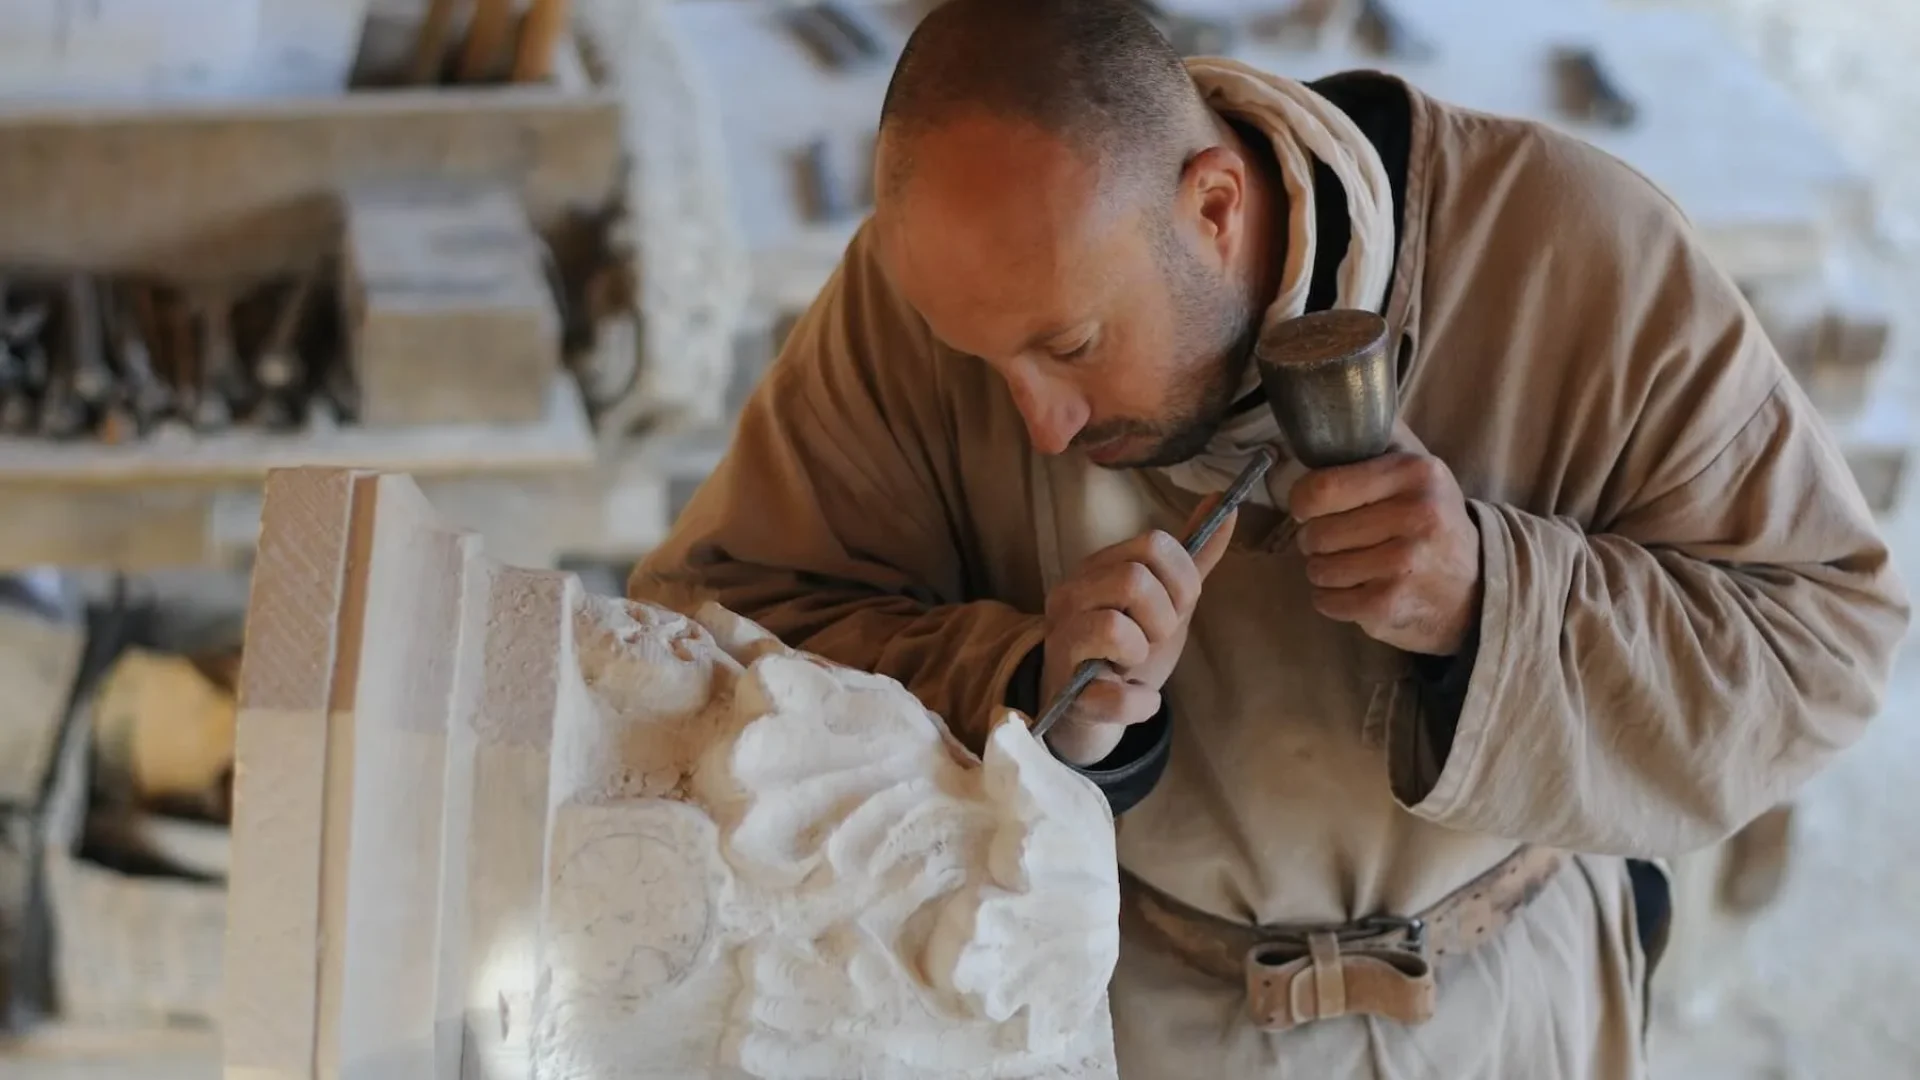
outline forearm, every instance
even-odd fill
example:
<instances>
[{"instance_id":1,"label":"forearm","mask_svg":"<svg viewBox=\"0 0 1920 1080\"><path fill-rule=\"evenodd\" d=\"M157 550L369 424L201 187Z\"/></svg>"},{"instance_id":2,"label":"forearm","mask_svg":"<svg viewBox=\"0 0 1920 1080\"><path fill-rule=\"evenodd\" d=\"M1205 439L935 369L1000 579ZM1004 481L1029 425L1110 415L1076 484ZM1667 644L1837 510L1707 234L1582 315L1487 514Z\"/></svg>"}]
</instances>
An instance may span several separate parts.
<instances>
[{"instance_id":1,"label":"forearm","mask_svg":"<svg viewBox=\"0 0 1920 1080\"><path fill-rule=\"evenodd\" d=\"M790 572L736 562L714 562L697 568L663 559L648 559L634 572L628 586L630 597L682 608L708 599L758 623L790 645L844 665L894 678L945 720L957 738L976 752L981 751L992 712L1002 704L1015 666L1041 638L1040 619L993 600L932 605L850 581L807 579Z\"/></svg>"},{"instance_id":2,"label":"forearm","mask_svg":"<svg viewBox=\"0 0 1920 1080\"><path fill-rule=\"evenodd\" d=\"M1396 783L1396 794L1413 812L1443 825L1590 852L1644 855L1673 854L1715 841L1780 800L1861 734L1876 709L1906 617L1904 596L1875 540L1865 533L1821 562L1726 565L1610 535L1588 536L1571 524L1485 503L1474 503L1484 556L1480 643L1453 740L1430 783Z\"/></svg>"},{"instance_id":3,"label":"forearm","mask_svg":"<svg viewBox=\"0 0 1920 1080\"><path fill-rule=\"evenodd\" d=\"M629 596L683 609L708 599L755 621L788 644L845 665L895 678L940 716L963 744L979 754L995 709L1014 708L1033 718L1044 708L1039 689L1043 630L1040 619L991 600L926 608L904 597L878 595L848 583L809 582L804 588L795 576L736 563L708 566L700 572L658 559L643 562L629 581ZM1171 719L1165 708L1153 720L1130 728L1117 747L1101 760L1083 766L1061 757L1061 762L1099 786L1116 816L1146 797L1165 769L1171 738Z\"/></svg>"}]
</instances>

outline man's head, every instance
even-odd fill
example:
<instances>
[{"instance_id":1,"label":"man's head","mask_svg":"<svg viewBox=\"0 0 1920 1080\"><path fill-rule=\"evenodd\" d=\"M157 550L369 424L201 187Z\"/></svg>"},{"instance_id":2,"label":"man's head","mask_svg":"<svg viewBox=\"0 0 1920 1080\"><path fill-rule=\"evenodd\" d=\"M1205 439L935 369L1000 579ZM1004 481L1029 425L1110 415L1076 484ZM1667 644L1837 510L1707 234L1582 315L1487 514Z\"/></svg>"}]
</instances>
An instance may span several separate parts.
<instances>
[{"instance_id":1,"label":"man's head","mask_svg":"<svg viewBox=\"0 0 1920 1080\"><path fill-rule=\"evenodd\" d=\"M1125 0L950 0L927 17L909 39L884 101L876 166L876 225L882 261L895 285L945 344L986 361L1004 378L1039 450L1054 454L1074 445L1109 467L1167 465L1198 454L1228 411L1251 350L1267 272L1266 209L1255 160L1205 105L1178 55L1135 5Z\"/></svg>"}]
</instances>

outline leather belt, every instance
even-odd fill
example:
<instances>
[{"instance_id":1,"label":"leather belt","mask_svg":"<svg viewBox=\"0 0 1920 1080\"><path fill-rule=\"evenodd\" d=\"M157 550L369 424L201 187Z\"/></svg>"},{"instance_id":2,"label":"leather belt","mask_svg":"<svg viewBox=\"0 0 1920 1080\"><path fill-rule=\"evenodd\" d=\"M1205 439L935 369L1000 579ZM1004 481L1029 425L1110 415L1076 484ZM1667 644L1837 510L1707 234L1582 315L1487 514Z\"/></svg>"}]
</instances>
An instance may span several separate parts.
<instances>
[{"instance_id":1,"label":"leather belt","mask_svg":"<svg viewBox=\"0 0 1920 1080\"><path fill-rule=\"evenodd\" d=\"M1236 922L1186 905L1121 869L1121 925L1123 933L1172 953L1195 969L1230 981L1245 980L1250 1019L1263 1030L1283 1030L1315 1020L1363 1012L1417 1025L1433 1016L1436 994L1433 960L1470 951L1494 936L1545 888L1566 861L1562 851L1525 845L1487 871L1415 916L1376 915L1345 925L1256 925Z\"/></svg>"}]
</instances>

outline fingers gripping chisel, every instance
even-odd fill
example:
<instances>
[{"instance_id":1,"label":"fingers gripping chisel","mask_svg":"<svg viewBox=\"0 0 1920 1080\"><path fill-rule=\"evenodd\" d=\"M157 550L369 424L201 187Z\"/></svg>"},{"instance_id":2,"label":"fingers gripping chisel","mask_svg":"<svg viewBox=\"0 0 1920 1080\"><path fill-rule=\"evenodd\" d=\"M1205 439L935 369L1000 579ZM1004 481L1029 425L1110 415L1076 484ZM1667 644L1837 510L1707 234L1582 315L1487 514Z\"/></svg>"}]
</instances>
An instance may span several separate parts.
<instances>
[{"instance_id":1,"label":"fingers gripping chisel","mask_svg":"<svg viewBox=\"0 0 1920 1080\"><path fill-rule=\"evenodd\" d=\"M1254 353L1266 399L1295 458L1311 469L1362 461L1383 453L1391 443L1397 404L1396 375L1387 346L1387 325L1379 315L1360 310L1342 309L1307 314L1280 324L1262 334ZM1278 458L1273 449L1261 446L1218 503L1182 545L1191 557L1197 554L1265 476ZM1036 738L1044 737L1071 709L1083 691L1112 665L1092 658L1079 664L1070 680L1035 721L1031 730Z\"/></svg>"}]
</instances>

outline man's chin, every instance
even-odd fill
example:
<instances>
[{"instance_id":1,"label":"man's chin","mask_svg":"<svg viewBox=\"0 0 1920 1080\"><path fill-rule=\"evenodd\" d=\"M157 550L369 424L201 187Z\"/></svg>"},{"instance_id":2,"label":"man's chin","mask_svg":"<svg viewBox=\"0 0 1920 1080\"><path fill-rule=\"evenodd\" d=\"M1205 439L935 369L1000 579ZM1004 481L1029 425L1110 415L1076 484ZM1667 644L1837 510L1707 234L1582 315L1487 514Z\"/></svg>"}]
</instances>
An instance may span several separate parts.
<instances>
[{"instance_id":1,"label":"man's chin","mask_svg":"<svg viewBox=\"0 0 1920 1080\"><path fill-rule=\"evenodd\" d=\"M1102 468L1116 471L1167 468L1189 461L1198 455L1200 451L1182 446L1159 444L1144 447L1122 444L1109 447L1094 447L1084 452L1091 463Z\"/></svg>"}]
</instances>

